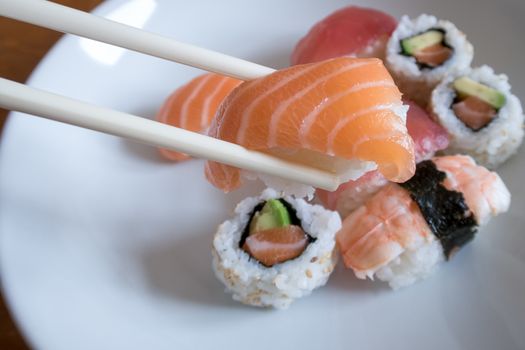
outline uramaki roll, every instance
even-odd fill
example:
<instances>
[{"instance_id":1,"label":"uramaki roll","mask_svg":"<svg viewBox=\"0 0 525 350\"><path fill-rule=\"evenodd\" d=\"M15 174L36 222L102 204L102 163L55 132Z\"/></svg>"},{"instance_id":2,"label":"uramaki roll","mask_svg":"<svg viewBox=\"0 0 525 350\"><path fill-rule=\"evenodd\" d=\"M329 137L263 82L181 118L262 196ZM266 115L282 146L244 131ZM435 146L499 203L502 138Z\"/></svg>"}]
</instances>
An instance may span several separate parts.
<instances>
[{"instance_id":1,"label":"uramaki roll","mask_svg":"<svg viewBox=\"0 0 525 350\"><path fill-rule=\"evenodd\" d=\"M283 197L274 189L267 189L260 196L247 198L239 203L235 210L235 217L221 224L214 237L212 250L213 258L213 267L216 275L233 295L234 299L249 305L265 307L286 308L296 299L310 294L312 290L325 284L334 268L337 258L335 250L335 235L342 225L339 215L318 205L312 205L303 200L289 196Z\"/></svg>"},{"instance_id":2,"label":"uramaki roll","mask_svg":"<svg viewBox=\"0 0 525 350\"><path fill-rule=\"evenodd\" d=\"M423 14L413 20L404 15L387 43L386 64L396 83L405 96L414 101L423 107L427 105L433 88L448 74L463 70L470 66L474 53L473 46L467 40L465 34L458 30L454 24L448 21L442 20L430 15Z\"/></svg>"},{"instance_id":3,"label":"uramaki roll","mask_svg":"<svg viewBox=\"0 0 525 350\"><path fill-rule=\"evenodd\" d=\"M433 116L448 132L450 136L450 146L444 151L449 154L463 153L472 156L478 164L493 169L500 165L516 152L523 139L523 111L519 99L511 93L511 88L506 75L496 75L491 67L485 66L478 67L453 74L448 77L433 90L429 108Z\"/></svg>"}]
</instances>

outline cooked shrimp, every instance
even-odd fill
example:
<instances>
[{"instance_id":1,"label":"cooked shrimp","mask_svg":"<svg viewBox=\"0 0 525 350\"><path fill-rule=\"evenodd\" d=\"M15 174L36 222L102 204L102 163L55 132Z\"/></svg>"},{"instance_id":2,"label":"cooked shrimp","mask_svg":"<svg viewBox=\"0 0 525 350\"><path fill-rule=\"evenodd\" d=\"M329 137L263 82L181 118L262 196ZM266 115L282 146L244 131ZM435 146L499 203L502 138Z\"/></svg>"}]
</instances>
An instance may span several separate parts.
<instances>
[{"instance_id":1,"label":"cooked shrimp","mask_svg":"<svg viewBox=\"0 0 525 350\"><path fill-rule=\"evenodd\" d=\"M353 269L358 278L373 277L374 272L394 260L407 249L414 249L426 242L430 242L435 239L417 205L410 197L407 191L394 184L388 184L365 204L348 216L343 222L343 226L337 237L337 243L346 266Z\"/></svg>"}]
</instances>

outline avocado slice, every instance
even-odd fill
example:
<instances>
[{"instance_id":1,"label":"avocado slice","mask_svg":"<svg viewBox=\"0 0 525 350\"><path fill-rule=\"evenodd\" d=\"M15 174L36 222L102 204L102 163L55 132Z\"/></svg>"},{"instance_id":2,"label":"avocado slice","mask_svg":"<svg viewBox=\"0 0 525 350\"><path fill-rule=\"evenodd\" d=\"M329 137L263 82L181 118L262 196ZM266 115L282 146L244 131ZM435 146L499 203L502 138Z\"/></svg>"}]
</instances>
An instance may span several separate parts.
<instances>
[{"instance_id":1,"label":"avocado slice","mask_svg":"<svg viewBox=\"0 0 525 350\"><path fill-rule=\"evenodd\" d=\"M478 98L486 102L496 109L503 107L506 101L505 95L495 89L475 81L465 76L457 79L453 82L453 86L460 98L463 96L473 96Z\"/></svg>"},{"instance_id":2,"label":"avocado slice","mask_svg":"<svg viewBox=\"0 0 525 350\"><path fill-rule=\"evenodd\" d=\"M291 219L287 209L280 200L276 199L269 199L264 205L261 211L256 213L255 214L250 224L249 234L256 232L274 228L287 226L291 224Z\"/></svg>"},{"instance_id":3,"label":"avocado slice","mask_svg":"<svg viewBox=\"0 0 525 350\"><path fill-rule=\"evenodd\" d=\"M401 40L401 46L405 54L412 55L421 50L425 48L442 42L444 38L444 32L437 30L430 30L426 32L415 36L414 36Z\"/></svg>"}]
</instances>

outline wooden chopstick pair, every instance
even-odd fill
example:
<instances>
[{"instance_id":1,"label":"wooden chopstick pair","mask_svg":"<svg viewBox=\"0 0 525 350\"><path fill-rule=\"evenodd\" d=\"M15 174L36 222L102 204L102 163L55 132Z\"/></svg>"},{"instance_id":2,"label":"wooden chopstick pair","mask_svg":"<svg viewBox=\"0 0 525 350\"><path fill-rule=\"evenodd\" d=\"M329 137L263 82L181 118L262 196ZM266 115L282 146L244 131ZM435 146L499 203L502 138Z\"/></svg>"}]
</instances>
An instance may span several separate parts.
<instances>
[{"instance_id":1,"label":"wooden chopstick pair","mask_svg":"<svg viewBox=\"0 0 525 350\"><path fill-rule=\"evenodd\" d=\"M329 190L335 190L340 183L336 175L328 172L283 160L260 152L252 151L238 145L136 116L92 105L76 100L29 87L0 77L0 106L7 109L19 111L94 130L185 153L195 157L208 159L252 171L277 176L297 182ZM256 78L272 73L274 69L205 49L175 41L171 39L64 6L43 0L0 0L0 15L47 28L88 38L221 74L244 80Z\"/></svg>"}]
</instances>

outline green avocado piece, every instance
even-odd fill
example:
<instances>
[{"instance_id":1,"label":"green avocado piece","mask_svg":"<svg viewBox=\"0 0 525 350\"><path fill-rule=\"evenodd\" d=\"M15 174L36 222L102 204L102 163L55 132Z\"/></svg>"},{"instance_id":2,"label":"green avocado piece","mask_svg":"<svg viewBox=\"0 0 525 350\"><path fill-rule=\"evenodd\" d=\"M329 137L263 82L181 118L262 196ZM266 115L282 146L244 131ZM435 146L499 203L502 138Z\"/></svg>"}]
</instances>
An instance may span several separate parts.
<instances>
[{"instance_id":1,"label":"green avocado piece","mask_svg":"<svg viewBox=\"0 0 525 350\"><path fill-rule=\"evenodd\" d=\"M280 200L276 199L269 199L265 204L260 212L256 212L250 224L249 234L256 232L274 228L287 226L291 224L291 220L287 209Z\"/></svg>"},{"instance_id":2,"label":"green avocado piece","mask_svg":"<svg viewBox=\"0 0 525 350\"><path fill-rule=\"evenodd\" d=\"M475 81L469 78L464 76L457 79L453 82L453 86L456 91L460 97L465 96L473 96L478 98L486 102L496 109L500 109L505 104L506 100L505 95L495 89Z\"/></svg>"},{"instance_id":3,"label":"green avocado piece","mask_svg":"<svg viewBox=\"0 0 525 350\"><path fill-rule=\"evenodd\" d=\"M405 54L412 55L425 48L442 42L444 38L444 33L440 31L436 30L430 30L426 32L412 37L401 40L401 46Z\"/></svg>"}]
</instances>

